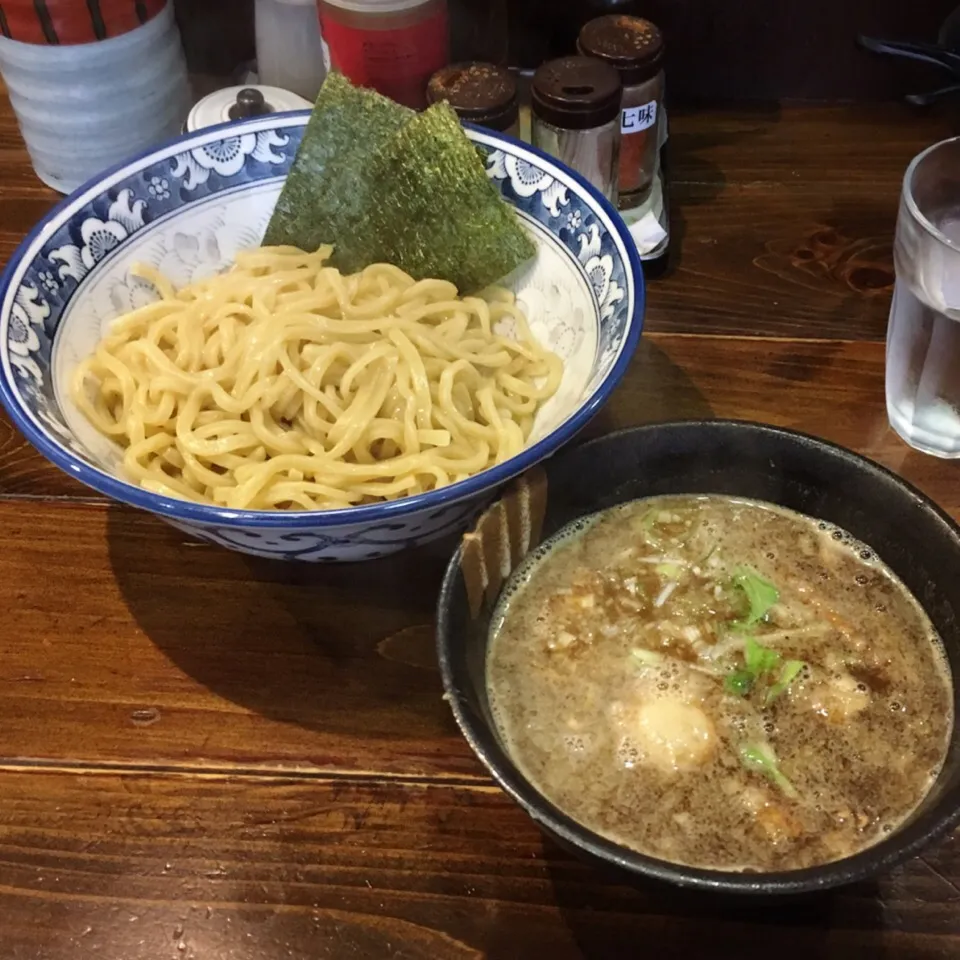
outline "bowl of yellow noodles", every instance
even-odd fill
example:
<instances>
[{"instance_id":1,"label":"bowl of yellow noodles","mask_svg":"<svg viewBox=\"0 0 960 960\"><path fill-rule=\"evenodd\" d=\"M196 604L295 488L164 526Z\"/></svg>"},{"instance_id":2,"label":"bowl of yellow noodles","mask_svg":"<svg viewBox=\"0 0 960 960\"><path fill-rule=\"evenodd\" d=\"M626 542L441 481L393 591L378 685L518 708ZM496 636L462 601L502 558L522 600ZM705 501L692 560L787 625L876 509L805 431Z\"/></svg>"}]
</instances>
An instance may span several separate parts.
<instances>
[{"instance_id":1,"label":"bowl of yellow noodles","mask_svg":"<svg viewBox=\"0 0 960 960\"><path fill-rule=\"evenodd\" d=\"M292 112L255 118L191 134L110 170L69 197L40 222L12 257L0 283L0 397L14 423L40 452L76 479L107 496L157 514L193 537L259 556L316 561L350 561L385 555L462 529L504 482L558 450L600 409L626 370L641 332L645 287L630 233L608 202L577 174L520 141L477 128L467 130L491 180L535 244L536 256L496 286L467 297L443 279L415 279L386 262L347 275L329 265L330 248L313 251L259 246L310 116Z\"/></svg>"}]
</instances>

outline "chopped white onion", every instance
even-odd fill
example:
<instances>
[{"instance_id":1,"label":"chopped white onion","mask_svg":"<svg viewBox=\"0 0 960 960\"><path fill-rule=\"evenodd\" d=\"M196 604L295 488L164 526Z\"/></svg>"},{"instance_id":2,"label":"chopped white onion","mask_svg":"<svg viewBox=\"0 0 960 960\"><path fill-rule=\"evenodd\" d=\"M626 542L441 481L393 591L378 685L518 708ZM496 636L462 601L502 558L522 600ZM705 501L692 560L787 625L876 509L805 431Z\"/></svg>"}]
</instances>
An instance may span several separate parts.
<instances>
[{"instance_id":1,"label":"chopped white onion","mask_svg":"<svg viewBox=\"0 0 960 960\"><path fill-rule=\"evenodd\" d=\"M654 601L654 607L658 608L664 605L677 587L679 583L676 581L669 581L662 589Z\"/></svg>"}]
</instances>

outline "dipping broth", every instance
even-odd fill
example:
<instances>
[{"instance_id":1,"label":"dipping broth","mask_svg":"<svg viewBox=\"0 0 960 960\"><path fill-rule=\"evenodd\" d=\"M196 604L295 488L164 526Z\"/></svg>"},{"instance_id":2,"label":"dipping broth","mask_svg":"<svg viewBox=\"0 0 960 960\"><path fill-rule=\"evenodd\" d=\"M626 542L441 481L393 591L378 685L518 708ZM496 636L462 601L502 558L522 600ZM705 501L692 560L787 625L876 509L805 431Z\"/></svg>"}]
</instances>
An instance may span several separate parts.
<instances>
[{"instance_id":1,"label":"dipping broth","mask_svg":"<svg viewBox=\"0 0 960 960\"><path fill-rule=\"evenodd\" d=\"M915 598L876 555L842 530L770 504L716 496L670 496L631 502L571 524L527 559L508 584L492 622L487 667L488 694L495 723L510 756L539 792L587 828L639 852L680 864L723 870L788 871L844 858L878 842L906 819L928 792L944 761L953 723L950 672L940 640Z\"/></svg>"}]
</instances>

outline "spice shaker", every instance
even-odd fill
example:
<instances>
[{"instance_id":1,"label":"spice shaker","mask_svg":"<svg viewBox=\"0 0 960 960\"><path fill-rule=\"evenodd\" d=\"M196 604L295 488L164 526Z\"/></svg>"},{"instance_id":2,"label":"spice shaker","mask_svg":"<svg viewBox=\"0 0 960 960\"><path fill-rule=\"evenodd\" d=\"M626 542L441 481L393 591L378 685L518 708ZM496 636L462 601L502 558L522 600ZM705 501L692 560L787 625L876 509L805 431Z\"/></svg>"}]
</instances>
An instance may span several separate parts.
<instances>
[{"instance_id":1,"label":"spice shaker","mask_svg":"<svg viewBox=\"0 0 960 960\"><path fill-rule=\"evenodd\" d=\"M606 15L590 21L580 31L577 45L581 54L600 59L618 70L623 84L623 100L618 194L620 209L628 209L643 203L649 195L657 173L663 108L664 78L662 67L664 44L661 32L655 24L643 19L622 15Z\"/></svg>"},{"instance_id":2,"label":"spice shaker","mask_svg":"<svg viewBox=\"0 0 960 960\"><path fill-rule=\"evenodd\" d=\"M551 154L581 174L609 199L616 203L620 138L620 121L622 86L618 71L600 60L581 56L569 56L547 62L536 71L531 87L533 144Z\"/></svg>"},{"instance_id":3,"label":"spice shaker","mask_svg":"<svg viewBox=\"0 0 960 960\"><path fill-rule=\"evenodd\" d=\"M427 85L427 100L431 104L441 101L447 101L462 121L473 123L515 136L519 136L519 107L516 81L509 70L489 63L472 62L448 66L434 73Z\"/></svg>"}]
</instances>

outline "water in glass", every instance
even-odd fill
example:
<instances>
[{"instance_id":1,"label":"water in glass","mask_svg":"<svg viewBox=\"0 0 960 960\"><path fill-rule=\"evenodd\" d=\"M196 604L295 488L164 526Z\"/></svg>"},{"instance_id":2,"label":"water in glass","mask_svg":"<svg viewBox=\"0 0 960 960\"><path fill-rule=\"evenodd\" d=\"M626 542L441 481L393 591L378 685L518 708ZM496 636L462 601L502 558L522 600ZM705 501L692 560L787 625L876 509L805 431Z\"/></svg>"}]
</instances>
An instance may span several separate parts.
<instances>
[{"instance_id":1,"label":"water in glass","mask_svg":"<svg viewBox=\"0 0 960 960\"><path fill-rule=\"evenodd\" d=\"M890 423L905 441L918 450L946 458L960 458L960 196L955 209L941 209L926 218L941 237L930 236L903 205L901 209L895 247L896 281L887 334L886 373L886 400Z\"/></svg>"}]
</instances>

